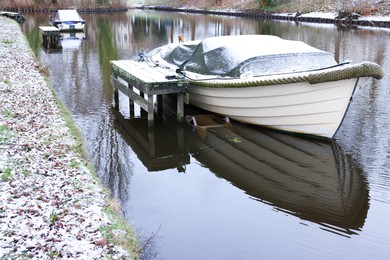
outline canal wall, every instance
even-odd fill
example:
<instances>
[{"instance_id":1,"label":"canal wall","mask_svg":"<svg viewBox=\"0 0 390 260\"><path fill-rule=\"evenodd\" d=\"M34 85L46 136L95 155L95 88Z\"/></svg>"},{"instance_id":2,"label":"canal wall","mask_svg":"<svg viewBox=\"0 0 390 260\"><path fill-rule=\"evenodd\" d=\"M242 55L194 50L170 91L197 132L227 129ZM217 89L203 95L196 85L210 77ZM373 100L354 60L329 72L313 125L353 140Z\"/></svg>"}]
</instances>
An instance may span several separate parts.
<instances>
[{"instance_id":1,"label":"canal wall","mask_svg":"<svg viewBox=\"0 0 390 260\"><path fill-rule=\"evenodd\" d=\"M298 12L296 13L270 13L259 10L210 10L198 8L177 7L167 6L153 6L138 6L132 7L138 9L164 11L194 13L218 15L242 17L269 20L290 21L300 23L298 22L318 23L327 24L342 25L350 27L365 26L373 27L390 28L390 17L384 17L378 16L368 17L360 16L356 14L346 14L341 18L339 13L318 13L316 12L304 14Z\"/></svg>"},{"instance_id":2,"label":"canal wall","mask_svg":"<svg viewBox=\"0 0 390 260\"><path fill-rule=\"evenodd\" d=\"M22 13L54 13L60 8L44 8L24 7L3 7L5 8L0 8L1 11L13 12ZM128 7L106 7L86 8L82 7L84 8L78 8L77 11L81 13L109 13L120 12L124 12L128 11Z\"/></svg>"},{"instance_id":3,"label":"canal wall","mask_svg":"<svg viewBox=\"0 0 390 260\"><path fill-rule=\"evenodd\" d=\"M367 17L354 14L348 14L330 13L320 13L316 12L303 14L299 12L287 13L279 13L265 12L261 10L226 10L228 9L212 10L199 8L152 5L135 5L137 6L121 7L110 7L82 8L78 8L78 12L83 13L104 13L125 12L131 9L138 9L162 11L192 13L207 14L229 16L242 17L267 20L273 20L298 22L316 23L340 25L351 27L364 26L373 27L390 28L390 17L384 16L377 16ZM59 8L36 8L28 7L24 8L16 7L6 7L0 9L3 11L25 13L55 13Z\"/></svg>"},{"instance_id":4,"label":"canal wall","mask_svg":"<svg viewBox=\"0 0 390 260\"><path fill-rule=\"evenodd\" d=\"M78 130L73 122L70 114L58 98L47 77L49 70L36 61L26 38L17 22L8 18L0 17L0 170L0 259L38 258L43 259L61 258L80 259L136 259L138 247L135 235L120 216L114 209L115 204L94 173L83 150L83 142Z\"/></svg>"}]
</instances>

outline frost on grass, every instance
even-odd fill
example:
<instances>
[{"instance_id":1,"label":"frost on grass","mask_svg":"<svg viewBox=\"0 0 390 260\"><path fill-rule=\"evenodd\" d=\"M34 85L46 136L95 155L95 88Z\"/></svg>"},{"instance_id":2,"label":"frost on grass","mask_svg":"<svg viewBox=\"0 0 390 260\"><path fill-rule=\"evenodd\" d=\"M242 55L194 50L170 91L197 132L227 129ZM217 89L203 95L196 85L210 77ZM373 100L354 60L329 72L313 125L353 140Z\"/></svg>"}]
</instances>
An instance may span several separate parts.
<instances>
[{"instance_id":1,"label":"frost on grass","mask_svg":"<svg viewBox=\"0 0 390 260\"><path fill-rule=\"evenodd\" d=\"M105 238L100 228L111 224L102 210L105 205L104 194L73 148L77 144L59 113L53 94L40 74L24 37L17 23L0 17L0 169L0 258L40 258L47 259L58 257L80 259L125 258L128 254L119 247L109 243L100 243Z\"/></svg>"}]
</instances>

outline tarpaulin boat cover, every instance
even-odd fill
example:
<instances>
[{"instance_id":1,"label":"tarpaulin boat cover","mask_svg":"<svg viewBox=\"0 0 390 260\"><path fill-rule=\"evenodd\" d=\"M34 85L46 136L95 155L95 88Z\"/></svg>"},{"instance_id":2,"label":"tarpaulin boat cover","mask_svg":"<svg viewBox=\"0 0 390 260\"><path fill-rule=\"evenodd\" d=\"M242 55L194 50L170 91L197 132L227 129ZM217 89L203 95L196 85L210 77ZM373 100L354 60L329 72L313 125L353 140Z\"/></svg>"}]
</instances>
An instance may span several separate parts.
<instances>
[{"instance_id":1,"label":"tarpaulin boat cover","mask_svg":"<svg viewBox=\"0 0 390 260\"><path fill-rule=\"evenodd\" d=\"M208 38L201 41L192 41L180 44L175 44L166 52L161 54L165 60L186 70L205 75L214 75L234 77L239 77L241 74L250 72L255 76L268 75L299 72L314 70L335 66L337 63L334 59L333 54L319 50L302 42L298 41L285 40L275 36L261 35L234 35Z\"/></svg>"},{"instance_id":2,"label":"tarpaulin boat cover","mask_svg":"<svg viewBox=\"0 0 390 260\"><path fill-rule=\"evenodd\" d=\"M82 22L84 21L76 10L58 10L54 18L55 21L68 22Z\"/></svg>"}]
</instances>

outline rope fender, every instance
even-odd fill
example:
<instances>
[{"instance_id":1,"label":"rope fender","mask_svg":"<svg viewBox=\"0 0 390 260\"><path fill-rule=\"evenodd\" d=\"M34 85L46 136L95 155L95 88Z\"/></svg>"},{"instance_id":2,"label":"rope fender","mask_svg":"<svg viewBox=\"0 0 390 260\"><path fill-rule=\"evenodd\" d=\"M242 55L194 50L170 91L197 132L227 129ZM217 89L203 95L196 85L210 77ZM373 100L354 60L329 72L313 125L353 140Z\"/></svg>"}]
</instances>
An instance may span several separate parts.
<instances>
[{"instance_id":1,"label":"rope fender","mask_svg":"<svg viewBox=\"0 0 390 260\"><path fill-rule=\"evenodd\" d=\"M306 73L300 73L296 75L281 75L278 77L267 77L248 79L214 80L196 81L190 80L189 84L196 86L220 88L232 88L251 87L273 85L285 84L303 82L307 82L311 84L323 83L324 82L335 81L363 77L373 77L377 79L383 78L384 74L383 70L380 65L373 62L366 61L356 64L349 64L341 67Z\"/></svg>"}]
</instances>

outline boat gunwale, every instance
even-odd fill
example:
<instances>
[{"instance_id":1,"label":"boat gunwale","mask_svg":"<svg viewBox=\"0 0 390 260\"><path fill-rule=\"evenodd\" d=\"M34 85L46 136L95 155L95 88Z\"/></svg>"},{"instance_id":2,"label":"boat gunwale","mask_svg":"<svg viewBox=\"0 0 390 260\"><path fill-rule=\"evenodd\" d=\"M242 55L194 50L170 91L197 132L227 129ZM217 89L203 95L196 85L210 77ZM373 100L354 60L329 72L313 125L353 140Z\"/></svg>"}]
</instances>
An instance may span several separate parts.
<instances>
[{"instance_id":1,"label":"boat gunwale","mask_svg":"<svg viewBox=\"0 0 390 260\"><path fill-rule=\"evenodd\" d=\"M249 79L235 78L212 78L196 79L187 77L191 85L198 86L216 88L237 88L248 87L267 86L287 84L292 83L307 82L314 85L320 83L336 81L364 77L373 77L377 79L383 78L384 74L383 70L380 65L369 61L365 61L355 64L350 64L342 65L338 67L311 72L304 72L284 74L268 76L254 77Z\"/></svg>"}]
</instances>

